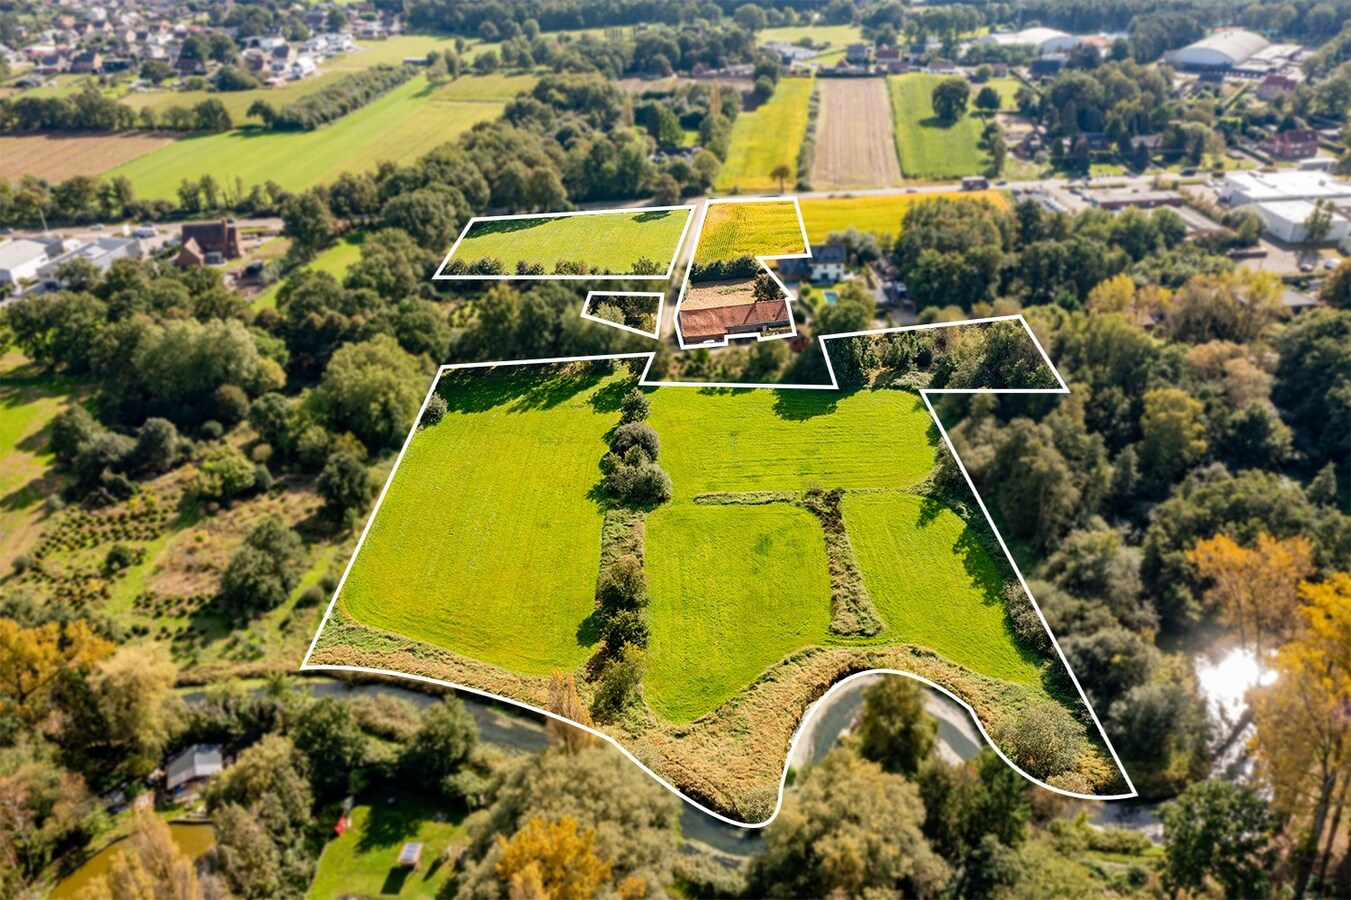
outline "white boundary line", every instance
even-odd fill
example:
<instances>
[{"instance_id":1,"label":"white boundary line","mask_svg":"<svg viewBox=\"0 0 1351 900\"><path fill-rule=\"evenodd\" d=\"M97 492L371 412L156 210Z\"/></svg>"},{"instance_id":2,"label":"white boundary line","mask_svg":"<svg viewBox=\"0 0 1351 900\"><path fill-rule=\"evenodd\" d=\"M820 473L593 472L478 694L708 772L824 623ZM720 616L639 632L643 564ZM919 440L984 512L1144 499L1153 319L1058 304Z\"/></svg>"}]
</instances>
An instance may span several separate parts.
<instances>
[{"instance_id":1,"label":"white boundary line","mask_svg":"<svg viewBox=\"0 0 1351 900\"><path fill-rule=\"evenodd\" d=\"M593 281L616 280L670 280L697 208L695 204L673 206L614 208L553 213L543 213L472 217L466 224L433 276L433 280L468 281L557 281L580 280ZM558 274L526 275L511 273L499 275L482 275L476 274L452 275L443 273L461 243L476 224L482 222L624 214L635 215L650 212L666 212L684 209L688 213L666 270L663 274L643 275L629 274L591 275L562 275Z\"/></svg>"},{"instance_id":2,"label":"white boundary line","mask_svg":"<svg viewBox=\"0 0 1351 900\"><path fill-rule=\"evenodd\" d=\"M805 726L821 703L853 678L874 672L906 676L938 690L967 709L981 734L997 756L1027 780L1047 790L1079 800L1127 800L1139 795L1030 589L929 399L930 395L957 394L1068 394L1068 387L1023 316L1016 314L940 323L906 326L817 336L829 375L829 384L812 385L650 381L647 377L657 354L653 352L455 364L440 367L372 511L301 664L300 671L352 671L404 678L464 691L512 704L587 731L611 744L656 781L703 812L732 826L761 829L773 822L782 807L788 772L798 744L806 732ZM613 737L520 700L458 683L412 674L360 666L309 664L311 657L361 549L371 529L441 375L451 370L629 359L647 359L638 383L644 387L759 388L782 390L840 390L825 344L830 340L999 322L1019 321L1056 378L1059 388L1020 388L924 389L919 392L923 401L1035 611L1130 792L1111 795L1083 794L1051 786L1022 770L993 741L970 705L946 688L912 673L891 669L870 669L850 675L835 683L805 710L787 749L774 812L764 822L750 823L734 820L690 798L643 763Z\"/></svg>"},{"instance_id":3,"label":"white boundary line","mask_svg":"<svg viewBox=\"0 0 1351 900\"><path fill-rule=\"evenodd\" d=\"M665 295L664 291L645 292L592 290L587 293L580 316L581 318L648 338L659 339ZM589 313L592 297L657 297L658 301L654 330L649 332L609 320Z\"/></svg>"},{"instance_id":4,"label":"white boundary line","mask_svg":"<svg viewBox=\"0 0 1351 900\"><path fill-rule=\"evenodd\" d=\"M767 261L811 258L811 247L797 196L733 197L710 199L705 201L703 214L700 219L700 227L688 257L684 277L673 315L673 327L681 350L726 347L731 340L755 337L757 341L777 340L795 337L797 332L794 310L794 295L772 269L767 265ZM680 323L680 311L689 289L691 270L703 232L709 208L713 205L792 201L803 239L804 253L764 255L754 257L758 264L775 282L784 293L789 320L789 331L783 334L767 335L756 332L723 335L723 340L698 343L686 343Z\"/></svg>"}]
</instances>

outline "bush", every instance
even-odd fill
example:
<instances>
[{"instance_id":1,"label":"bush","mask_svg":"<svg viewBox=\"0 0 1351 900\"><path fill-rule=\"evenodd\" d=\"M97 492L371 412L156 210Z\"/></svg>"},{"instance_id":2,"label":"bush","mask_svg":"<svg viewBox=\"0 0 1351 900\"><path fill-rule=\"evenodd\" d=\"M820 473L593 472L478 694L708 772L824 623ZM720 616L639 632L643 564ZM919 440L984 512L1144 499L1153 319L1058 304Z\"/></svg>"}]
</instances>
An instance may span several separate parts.
<instances>
[{"instance_id":1,"label":"bush","mask_svg":"<svg viewBox=\"0 0 1351 900\"><path fill-rule=\"evenodd\" d=\"M621 423L626 424L640 422L646 420L650 413L650 402L646 394L637 387L625 394L621 402L621 410L622 414Z\"/></svg>"},{"instance_id":2,"label":"bush","mask_svg":"<svg viewBox=\"0 0 1351 900\"><path fill-rule=\"evenodd\" d=\"M192 484L192 491L198 498L208 500L225 500L254 489L257 485L257 476L254 464L238 449L230 445L222 445L212 449L200 464L198 473Z\"/></svg>"},{"instance_id":3,"label":"bush","mask_svg":"<svg viewBox=\"0 0 1351 900\"><path fill-rule=\"evenodd\" d=\"M660 450L660 440L654 429L644 422L635 422L618 426L612 435L610 445L612 452L623 457L631 447L640 447L649 461L657 461Z\"/></svg>"},{"instance_id":4,"label":"bush","mask_svg":"<svg viewBox=\"0 0 1351 900\"><path fill-rule=\"evenodd\" d=\"M286 600L298 581L297 567L302 555L302 545L298 535L273 516L256 525L232 558L222 578L221 599L228 610L247 619L259 611L275 608Z\"/></svg>"},{"instance_id":5,"label":"bush","mask_svg":"<svg viewBox=\"0 0 1351 900\"><path fill-rule=\"evenodd\" d=\"M323 512L326 518L350 528L369 506L373 484L368 469L352 455L339 451L330 455L317 482L317 488L324 501Z\"/></svg>"},{"instance_id":6,"label":"bush","mask_svg":"<svg viewBox=\"0 0 1351 900\"><path fill-rule=\"evenodd\" d=\"M105 471L115 471L130 463L135 450L135 443L131 438L111 432L101 432L82 445L74 459L72 467L78 482L87 487L98 483Z\"/></svg>"},{"instance_id":7,"label":"bush","mask_svg":"<svg viewBox=\"0 0 1351 900\"><path fill-rule=\"evenodd\" d=\"M649 635L649 628L646 614L642 611L633 609L616 609L604 616L601 623L600 635L607 648L621 648L627 645L631 645L642 648L647 646Z\"/></svg>"},{"instance_id":8,"label":"bush","mask_svg":"<svg viewBox=\"0 0 1351 900\"><path fill-rule=\"evenodd\" d=\"M602 572L598 586L597 597L603 609L611 610L640 608L648 604L648 596L644 570L638 558L631 554L623 554Z\"/></svg>"},{"instance_id":9,"label":"bush","mask_svg":"<svg viewBox=\"0 0 1351 900\"><path fill-rule=\"evenodd\" d=\"M672 492L671 480L665 470L653 464L638 466L631 484L627 500L638 505L647 505L663 503L670 499Z\"/></svg>"},{"instance_id":10,"label":"bush","mask_svg":"<svg viewBox=\"0 0 1351 900\"><path fill-rule=\"evenodd\" d=\"M249 410L249 398L243 389L234 384L222 384L213 393L213 407L220 420L224 423L232 426L244 420Z\"/></svg>"},{"instance_id":11,"label":"bush","mask_svg":"<svg viewBox=\"0 0 1351 900\"><path fill-rule=\"evenodd\" d=\"M440 422L446 413L448 408L444 397L438 393L434 393L429 400L423 412L421 423L422 427L434 426Z\"/></svg>"},{"instance_id":12,"label":"bush","mask_svg":"<svg viewBox=\"0 0 1351 900\"><path fill-rule=\"evenodd\" d=\"M1011 759L1029 775L1043 780L1072 771L1076 763L1080 742L1081 727L1065 708L1054 702L1043 702L1024 710L1015 716L1006 720L996 729L995 736L1000 746Z\"/></svg>"}]
</instances>

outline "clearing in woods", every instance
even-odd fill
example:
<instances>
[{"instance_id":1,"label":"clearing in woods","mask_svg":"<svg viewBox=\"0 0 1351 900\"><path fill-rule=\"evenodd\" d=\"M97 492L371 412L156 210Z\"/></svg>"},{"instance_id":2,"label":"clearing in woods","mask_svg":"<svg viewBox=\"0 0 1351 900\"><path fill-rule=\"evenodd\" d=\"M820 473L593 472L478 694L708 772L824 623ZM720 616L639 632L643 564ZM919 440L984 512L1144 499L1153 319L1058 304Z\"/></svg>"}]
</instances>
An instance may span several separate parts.
<instances>
[{"instance_id":1,"label":"clearing in woods","mask_svg":"<svg viewBox=\"0 0 1351 900\"><path fill-rule=\"evenodd\" d=\"M68 135L46 134L7 136L0 137L0 178L16 181L25 174L55 181L63 181L75 175L97 175L173 143L176 136L164 133L124 132L115 134Z\"/></svg>"},{"instance_id":2,"label":"clearing in woods","mask_svg":"<svg viewBox=\"0 0 1351 900\"><path fill-rule=\"evenodd\" d=\"M818 80L819 100L816 155L811 175L812 187L816 190L828 190L895 186L902 182L891 121L890 101L884 78L822 78Z\"/></svg>"}]
</instances>

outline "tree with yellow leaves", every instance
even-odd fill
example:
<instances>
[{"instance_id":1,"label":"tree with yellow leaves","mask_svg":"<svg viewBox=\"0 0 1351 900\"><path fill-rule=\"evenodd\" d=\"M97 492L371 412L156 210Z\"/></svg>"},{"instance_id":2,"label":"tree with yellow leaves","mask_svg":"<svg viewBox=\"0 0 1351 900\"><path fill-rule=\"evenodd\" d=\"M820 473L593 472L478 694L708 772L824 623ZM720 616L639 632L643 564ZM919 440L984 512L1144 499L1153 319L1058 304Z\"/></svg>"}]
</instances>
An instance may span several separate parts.
<instances>
[{"instance_id":1,"label":"tree with yellow leaves","mask_svg":"<svg viewBox=\"0 0 1351 900\"><path fill-rule=\"evenodd\" d=\"M137 804L134 811L134 830L125 845L113 853L107 873L91 882L81 893L81 898L116 897L131 900L199 900L204 896L191 859L175 844L168 824L156 815L149 804Z\"/></svg>"},{"instance_id":2,"label":"tree with yellow leaves","mask_svg":"<svg viewBox=\"0 0 1351 900\"><path fill-rule=\"evenodd\" d=\"M549 711L564 719L589 727L593 727L593 721L588 711L577 696L573 675L555 669L551 676L549 688ZM575 753L592 745L595 738L588 732L551 718L546 723L546 735L553 744L561 747L570 753Z\"/></svg>"},{"instance_id":3,"label":"tree with yellow leaves","mask_svg":"<svg viewBox=\"0 0 1351 900\"><path fill-rule=\"evenodd\" d=\"M1347 802L1351 797L1351 573L1339 572L1321 582L1300 584L1302 631L1278 651L1275 661L1276 680L1268 686L1254 689L1251 696L1256 732L1252 745L1258 761L1257 772L1270 789L1276 809L1300 824L1295 895L1302 897L1317 864L1319 882L1324 880Z\"/></svg>"},{"instance_id":4,"label":"tree with yellow leaves","mask_svg":"<svg viewBox=\"0 0 1351 900\"><path fill-rule=\"evenodd\" d=\"M1203 420L1204 406L1184 391L1176 388L1156 388L1144 394L1144 412L1140 422L1143 435L1140 452L1141 467L1156 483L1167 483L1187 467L1201 458L1208 448Z\"/></svg>"},{"instance_id":5,"label":"tree with yellow leaves","mask_svg":"<svg viewBox=\"0 0 1351 900\"><path fill-rule=\"evenodd\" d=\"M70 670L87 672L113 652L113 644L97 636L83 619L63 624L53 622L26 629L15 621L0 617L0 713L17 715L30 727L42 721L50 711L51 692L61 674Z\"/></svg>"},{"instance_id":6,"label":"tree with yellow leaves","mask_svg":"<svg viewBox=\"0 0 1351 900\"><path fill-rule=\"evenodd\" d=\"M1239 631L1240 641L1245 648L1251 646L1260 660L1265 636L1282 637L1293 622L1301 580L1313 571L1312 547L1302 535L1279 541L1266 534L1259 535L1253 548L1244 548L1227 535L1220 534L1196 544L1186 555L1209 586L1204 595L1206 606L1220 610Z\"/></svg>"},{"instance_id":7,"label":"tree with yellow leaves","mask_svg":"<svg viewBox=\"0 0 1351 900\"><path fill-rule=\"evenodd\" d=\"M576 819L567 816L553 823L533 816L525 826L508 839L498 836L501 857L496 867L496 874L508 887L512 899L586 900L594 896L600 887L610 880L612 863L599 857L595 848L595 828L588 828L578 834Z\"/></svg>"}]
</instances>

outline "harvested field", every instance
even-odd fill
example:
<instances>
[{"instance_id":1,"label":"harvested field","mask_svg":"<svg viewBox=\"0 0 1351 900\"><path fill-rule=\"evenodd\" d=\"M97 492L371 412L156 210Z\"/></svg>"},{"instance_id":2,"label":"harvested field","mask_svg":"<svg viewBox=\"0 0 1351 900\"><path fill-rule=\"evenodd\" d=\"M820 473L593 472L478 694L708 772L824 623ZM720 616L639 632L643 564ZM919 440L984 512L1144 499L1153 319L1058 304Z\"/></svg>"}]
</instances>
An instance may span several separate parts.
<instances>
[{"instance_id":1,"label":"harvested field","mask_svg":"<svg viewBox=\"0 0 1351 900\"><path fill-rule=\"evenodd\" d=\"M747 305L756 301L753 292L754 279L735 279L691 284L682 306L682 310L695 310L737 305Z\"/></svg>"},{"instance_id":2,"label":"harvested field","mask_svg":"<svg viewBox=\"0 0 1351 900\"><path fill-rule=\"evenodd\" d=\"M0 137L0 178L15 180L26 174L60 182L75 175L98 175L173 143L176 138L163 134L136 132L113 134L61 135L29 135Z\"/></svg>"},{"instance_id":3,"label":"harvested field","mask_svg":"<svg viewBox=\"0 0 1351 900\"><path fill-rule=\"evenodd\" d=\"M813 189L828 190L896 186L902 181L891 120L891 107L885 80L878 78L823 78L819 80L820 102L817 127L817 147L811 178Z\"/></svg>"}]
</instances>

